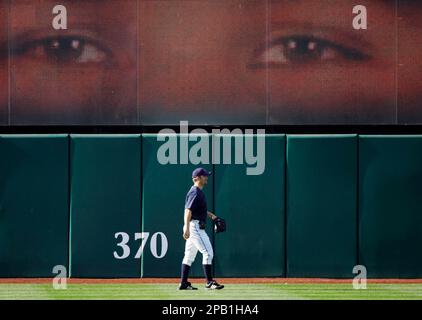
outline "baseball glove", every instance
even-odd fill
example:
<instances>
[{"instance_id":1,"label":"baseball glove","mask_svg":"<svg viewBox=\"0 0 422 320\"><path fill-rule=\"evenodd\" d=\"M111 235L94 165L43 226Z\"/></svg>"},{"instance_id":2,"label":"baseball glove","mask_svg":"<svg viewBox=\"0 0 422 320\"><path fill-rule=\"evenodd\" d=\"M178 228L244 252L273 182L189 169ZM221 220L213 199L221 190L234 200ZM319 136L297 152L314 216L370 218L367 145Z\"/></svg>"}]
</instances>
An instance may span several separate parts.
<instances>
[{"instance_id":1,"label":"baseball glove","mask_svg":"<svg viewBox=\"0 0 422 320\"><path fill-rule=\"evenodd\" d=\"M220 218L217 217L214 221L214 227L215 233L225 232L226 230L226 223L224 219Z\"/></svg>"}]
</instances>

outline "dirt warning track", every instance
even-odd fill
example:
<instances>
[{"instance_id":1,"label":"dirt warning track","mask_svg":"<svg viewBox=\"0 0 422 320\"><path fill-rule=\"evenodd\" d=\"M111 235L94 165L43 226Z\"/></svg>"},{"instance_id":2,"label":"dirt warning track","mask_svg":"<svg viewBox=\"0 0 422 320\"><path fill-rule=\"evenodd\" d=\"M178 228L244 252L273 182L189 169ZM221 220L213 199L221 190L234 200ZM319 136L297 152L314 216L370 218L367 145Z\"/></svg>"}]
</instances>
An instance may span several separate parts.
<instances>
[{"instance_id":1,"label":"dirt warning track","mask_svg":"<svg viewBox=\"0 0 422 320\"><path fill-rule=\"evenodd\" d=\"M333 279L311 278L218 278L218 280L225 284L305 284L328 284L351 283L353 279ZM68 284L154 284L175 283L179 283L180 279L178 278L144 278L140 279L136 278L126 279L87 279L72 278L68 279ZM43 284L50 283L54 280L51 278L0 278L0 284ZM368 283L391 284L418 284L422 283L422 279L367 279ZM202 283L205 281L201 278L192 278L189 280L193 283Z\"/></svg>"}]
</instances>

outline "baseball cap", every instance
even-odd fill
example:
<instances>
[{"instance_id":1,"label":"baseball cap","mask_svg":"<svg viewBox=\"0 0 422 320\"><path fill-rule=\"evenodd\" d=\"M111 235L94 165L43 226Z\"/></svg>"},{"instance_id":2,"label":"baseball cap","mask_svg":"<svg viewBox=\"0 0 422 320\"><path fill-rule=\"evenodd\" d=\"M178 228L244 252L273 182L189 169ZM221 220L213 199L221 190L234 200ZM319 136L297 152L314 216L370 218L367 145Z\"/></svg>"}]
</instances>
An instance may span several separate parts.
<instances>
[{"instance_id":1,"label":"baseball cap","mask_svg":"<svg viewBox=\"0 0 422 320\"><path fill-rule=\"evenodd\" d=\"M194 178L200 176L210 176L211 174L212 173L208 171L203 168L199 168L195 169L192 173L192 178Z\"/></svg>"}]
</instances>

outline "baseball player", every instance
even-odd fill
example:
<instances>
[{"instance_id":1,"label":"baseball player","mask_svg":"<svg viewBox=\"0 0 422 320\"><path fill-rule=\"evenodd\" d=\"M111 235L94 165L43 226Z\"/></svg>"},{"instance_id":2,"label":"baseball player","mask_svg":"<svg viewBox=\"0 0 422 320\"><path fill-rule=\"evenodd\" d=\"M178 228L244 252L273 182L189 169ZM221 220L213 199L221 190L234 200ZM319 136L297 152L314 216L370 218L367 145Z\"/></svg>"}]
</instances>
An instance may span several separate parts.
<instances>
[{"instance_id":1,"label":"baseball player","mask_svg":"<svg viewBox=\"0 0 422 320\"><path fill-rule=\"evenodd\" d=\"M183 237L186 241L184 257L182 262L181 275L181 282L178 290L197 290L188 280L190 268L199 250L203 257L203 268L206 279L206 289L220 290L225 287L217 283L212 276L212 271L213 249L209 238L205 230L207 216L213 220L218 220L217 216L207 210L207 205L205 195L202 190L207 183L208 177L212 174L202 168L197 168L192 172L193 185L188 192L186 197L185 204Z\"/></svg>"}]
</instances>

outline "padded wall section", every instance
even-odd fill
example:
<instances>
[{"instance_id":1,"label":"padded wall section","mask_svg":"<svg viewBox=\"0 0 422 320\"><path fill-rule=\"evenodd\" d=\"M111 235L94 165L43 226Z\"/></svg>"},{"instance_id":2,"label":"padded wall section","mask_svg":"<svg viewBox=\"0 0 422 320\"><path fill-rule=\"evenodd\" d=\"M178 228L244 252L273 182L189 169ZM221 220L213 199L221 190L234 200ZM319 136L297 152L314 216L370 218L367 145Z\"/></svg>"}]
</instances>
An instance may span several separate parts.
<instances>
[{"instance_id":1,"label":"padded wall section","mask_svg":"<svg viewBox=\"0 0 422 320\"><path fill-rule=\"evenodd\" d=\"M422 182L422 136L361 136L359 141L360 149L360 190L360 262L367 267L368 277L418 278L422 276Z\"/></svg>"},{"instance_id":2,"label":"padded wall section","mask_svg":"<svg viewBox=\"0 0 422 320\"><path fill-rule=\"evenodd\" d=\"M357 135L289 135L287 140L287 277L353 277L352 271L357 262Z\"/></svg>"},{"instance_id":3,"label":"padded wall section","mask_svg":"<svg viewBox=\"0 0 422 320\"><path fill-rule=\"evenodd\" d=\"M143 198L142 202L143 210L143 231L148 237L142 260L142 277L179 277L185 246L185 241L182 236L182 232L184 221L184 207L186 195L193 183L191 178L192 172L196 167L203 167L207 170L212 171L212 164L195 164L198 159L195 155L201 155L200 146L202 142L208 141L208 145L202 144L204 147L202 155L210 162L210 158L206 156L210 149L210 135L197 135L197 141L188 141L186 136L174 136L163 141L157 141L157 135L151 134L143 134ZM213 210L213 176L210 175L208 184L203 190L206 196L209 211ZM191 275L197 277L203 277L201 254L198 252L196 259L192 266ZM172 159L175 164L165 164L164 159L160 154ZM208 218L207 230L212 242L211 222ZM180 148L180 144L186 144L189 151ZM167 152L160 153L168 148Z\"/></svg>"},{"instance_id":4,"label":"padded wall section","mask_svg":"<svg viewBox=\"0 0 422 320\"><path fill-rule=\"evenodd\" d=\"M231 164L223 164L223 152L221 152L221 164L215 165L215 204L216 214L227 220L227 232L215 235L216 250L215 267L217 277L260 277L285 276L284 238L285 232L285 135L266 135L262 140L255 135L252 154L257 155L258 161L246 161L247 147L246 139L240 137L244 148L243 152L235 143L239 136L219 136L221 140L221 151L231 141L231 155ZM240 156L238 161L244 164L235 164L235 154ZM265 148L257 152L258 145L263 145ZM265 171L257 169L263 166ZM248 172L247 168L254 170Z\"/></svg>"},{"instance_id":5,"label":"padded wall section","mask_svg":"<svg viewBox=\"0 0 422 320\"><path fill-rule=\"evenodd\" d=\"M141 140L140 135L71 135L71 142L71 277L93 277L106 278L129 277L140 277L140 258L134 258L140 243L135 238L135 233L141 233Z\"/></svg>"},{"instance_id":6,"label":"padded wall section","mask_svg":"<svg viewBox=\"0 0 422 320\"><path fill-rule=\"evenodd\" d=\"M69 227L68 190L69 179L68 174L68 135L1 135L0 141L0 277L53 277L53 266L60 265L68 267L68 231Z\"/></svg>"}]
</instances>

